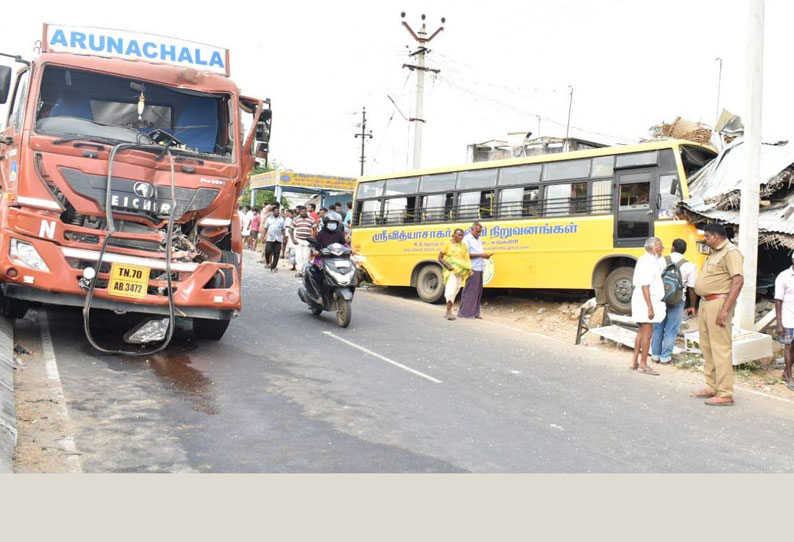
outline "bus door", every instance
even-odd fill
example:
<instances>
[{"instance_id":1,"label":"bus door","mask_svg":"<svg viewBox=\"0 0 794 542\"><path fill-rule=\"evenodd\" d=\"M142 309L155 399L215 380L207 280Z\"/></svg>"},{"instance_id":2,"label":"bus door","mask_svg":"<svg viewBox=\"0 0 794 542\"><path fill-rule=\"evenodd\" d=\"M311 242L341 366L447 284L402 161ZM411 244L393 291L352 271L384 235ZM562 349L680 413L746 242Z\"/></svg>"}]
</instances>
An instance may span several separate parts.
<instances>
[{"instance_id":1,"label":"bus door","mask_svg":"<svg viewBox=\"0 0 794 542\"><path fill-rule=\"evenodd\" d=\"M614 210L614 247L642 247L646 239L654 235L654 222L655 216L654 205L658 185L656 169L634 169L616 171L616 175L613 206Z\"/></svg>"}]
</instances>

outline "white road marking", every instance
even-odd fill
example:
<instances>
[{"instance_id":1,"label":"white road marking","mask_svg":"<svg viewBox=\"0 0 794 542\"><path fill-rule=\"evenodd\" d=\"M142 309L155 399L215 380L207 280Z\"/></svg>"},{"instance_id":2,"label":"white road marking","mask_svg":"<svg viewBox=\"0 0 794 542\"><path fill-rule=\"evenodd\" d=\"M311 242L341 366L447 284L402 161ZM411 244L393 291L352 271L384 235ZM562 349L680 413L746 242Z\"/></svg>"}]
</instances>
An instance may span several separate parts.
<instances>
[{"instance_id":1,"label":"white road marking","mask_svg":"<svg viewBox=\"0 0 794 542\"><path fill-rule=\"evenodd\" d=\"M71 472L78 473L82 472L81 460L72 434L70 421L56 360L46 312L46 309L42 308L38 312L41 329L41 342L46 377L53 382L53 390L58 402L57 410L64 426L65 437L58 441L62 449L67 453L66 460Z\"/></svg>"},{"instance_id":2,"label":"white road marking","mask_svg":"<svg viewBox=\"0 0 794 542\"><path fill-rule=\"evenodd\" d=\"M406 366L356 344L336 335L331 332L325 331L323 333L337 340L377 358L404 370L438 384L443 382L421 372Z\"/></svg>"}]
</instances>

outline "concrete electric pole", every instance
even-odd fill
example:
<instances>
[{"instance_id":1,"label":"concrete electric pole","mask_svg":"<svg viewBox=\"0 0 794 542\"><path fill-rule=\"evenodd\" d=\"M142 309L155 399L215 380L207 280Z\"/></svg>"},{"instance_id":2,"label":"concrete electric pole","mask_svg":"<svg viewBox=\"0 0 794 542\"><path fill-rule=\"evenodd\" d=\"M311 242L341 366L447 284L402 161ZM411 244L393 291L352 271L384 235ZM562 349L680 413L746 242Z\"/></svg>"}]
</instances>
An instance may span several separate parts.
<instances>
[{"instance_id":1,"label":"concrete electric pole","mask_svg":"<svg viewBox=\"0 0 794 542\"><path fill-rule=\"evenodd\" d=\"M752 331L755 321L755 307L757 272L758 226L760 191L760 169L763 73L764 9L764 0L749 0L747 51L746 100L745 104L746 117L744 139L746 161L741 190L739 240L739 247L744 257L744 285L738 301L737 310L737 327Z\"/></svg>"},{"instance_id":2,"label":"concrete electric pole","mask_svg":"<svg viewBox=\"0 0 794 542\"><path fill-rule=\"evenodd\" d=\"M418 49L410 54L417 57L417 65L404 64L402 67L417 71L416 107L415 118L408 119L414 123L413 169L419 169L421 164L422 130L424 121L423 114L423 106L424 76L425 72L439 73L440 70L425 67L425 57L430 51L426 46L434 37L444 30L443 26L439 27L429 38L427 35L425 20L426 16L421 14L422 24L420 31L416 33L405 21L401 22L418 44ZM443 16L441 20L442 25L446 22ZM402 12L400 17L405 18L405 12Z\"/></svg>"},{"instance_id":3,"label":"concrete electric pole","mask_svg":"<svg viewBox=\"0 0 794 542\"><path fill-rule=\"evenodd\" d=\"M361 151L360 162L361 166L360 171L360 175L363 176L364 174L365 152L365 140L368 138L373 138L373 134L371 130L368 133L366 130L366 109L365 106L362 110L362 115L361 132L354 135L355 138L361 137Z\"/></svg>"},{"instance_id":4,"label":"concrete electric pole","mask_svg":"<svg viewBox=\"0 0 794 542\"><path fill-rule=\"evenodd\" d=\"M720 105L721 91L722 77L723 59L720 57L716 57L715 61L719 62L718 81L717 89L716 108L715 125L715 129L720 116Z\"/></svg>"}]
</instances>

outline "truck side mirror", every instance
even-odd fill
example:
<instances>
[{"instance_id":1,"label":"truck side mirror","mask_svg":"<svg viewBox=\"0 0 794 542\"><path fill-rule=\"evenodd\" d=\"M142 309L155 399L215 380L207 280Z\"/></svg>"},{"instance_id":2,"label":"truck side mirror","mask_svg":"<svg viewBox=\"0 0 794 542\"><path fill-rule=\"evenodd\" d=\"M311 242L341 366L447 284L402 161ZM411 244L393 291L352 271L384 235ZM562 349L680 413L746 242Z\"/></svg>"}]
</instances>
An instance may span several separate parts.
<instances>
[{"instance_id":1,"label":"truck side mirror","mask_svg":"<svg viewBox=\"0 0 794 542\"><path fill-rule=\"evenodd\" d=\"M267 110L262 113L259 121L256 126L256 130L255 139L261 142L265 142L269 141L270 137L270 123L269 119L266 121L261 119L265 113L268 113L268 117L270 112Z\"/></svg>"},{"instance_id":2,"label":"truck side mirror","mask_svg":"<svg viewBox=\"0 0 794 542\"><path fill-rule=\"evenodd\" d=\"M0 103L5 104L7 100L11 84L11 79L12 71L11 67L7 66L0 66Z\"/></svg>"},{"instance_id":3,"label":"truck side mirror","mask_svg":"<svg viewBox=\"0 0 794 542\"><path fill-rule=\"evenodd\" d=\"M255 157L258 159L264 160L265 165L267 165L269 147L268 143L263 142L258 144L256 150Z\"/></svg>"}]
</instances>

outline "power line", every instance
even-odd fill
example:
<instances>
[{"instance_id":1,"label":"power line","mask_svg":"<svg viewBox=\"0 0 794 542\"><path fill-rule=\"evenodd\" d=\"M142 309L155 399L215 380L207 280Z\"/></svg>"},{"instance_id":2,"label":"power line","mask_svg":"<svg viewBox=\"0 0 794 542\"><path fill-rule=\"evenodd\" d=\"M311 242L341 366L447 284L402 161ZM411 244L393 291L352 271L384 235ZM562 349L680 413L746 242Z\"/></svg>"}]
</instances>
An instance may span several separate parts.
<instances>
[{"instance_id":1,"label":"power line","mask_svg":"<svg viewBox=\"0 0 794 542\"><path fill-rule=\"evenodd\" d=\"M454 89L459 90L478 98L489 101L513 112L517 112L539 118L561 127L565 127L567 123L560 122L541 114L523 109L507 103L501 100L475 92L470 89L443 76L439 76L439 79ZM633 142L641 139L640 137L632 138L590 130L577 126L571 125L571 127L579 131L594 135L597 135L609 138Z\"/></svg>"}]
</instances>

